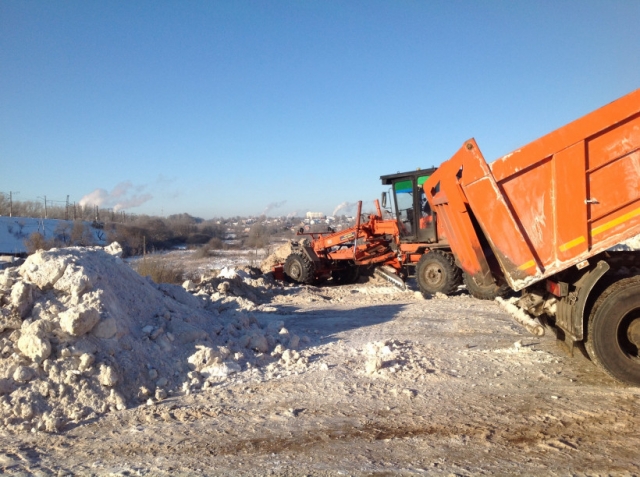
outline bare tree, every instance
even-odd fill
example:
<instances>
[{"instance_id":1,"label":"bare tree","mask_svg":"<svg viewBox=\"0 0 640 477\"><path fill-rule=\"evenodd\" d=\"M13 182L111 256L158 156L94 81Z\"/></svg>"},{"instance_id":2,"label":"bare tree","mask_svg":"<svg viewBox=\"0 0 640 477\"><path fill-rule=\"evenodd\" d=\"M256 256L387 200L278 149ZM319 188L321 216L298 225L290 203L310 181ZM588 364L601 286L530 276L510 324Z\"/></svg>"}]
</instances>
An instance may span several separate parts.
<instances>
[{"instance_id":1,"label":"bare tree","mask_svg":"<svg viewBox=\"0 0 640 477\"><path fill-rule=\"evenodd\" d=\"M32 254L39 250L47 250L51 249L54 245L54 240L46 240L44 236L38 232L33 232L24 242L25 246L27 249L28 254Z\"/></svg>"},{"instance_id":2,"label":"bare tree","mask_svg":"<svg viewBox=\"0 0 640 477\"><path fill-rule=\"evenodd\" d=\"M269 244L270 240L270 235L267 229L262 222L257 222L250 227L249 235L245 241L245 245L252 248L264 248Z\"/></svg>"},{"instance_id":3,"label":"bare tree","mask_svg":"<svg viewBox=\"0 0 640 477\"><path fill-rule=\"evenodd\" d=\"M94 240L93 235L89 226L85 223L79 220L73 221L73 227L71 231L71 243L75 245L84 246L89 246L94 244Z\"/></svg>"}]
</instances>

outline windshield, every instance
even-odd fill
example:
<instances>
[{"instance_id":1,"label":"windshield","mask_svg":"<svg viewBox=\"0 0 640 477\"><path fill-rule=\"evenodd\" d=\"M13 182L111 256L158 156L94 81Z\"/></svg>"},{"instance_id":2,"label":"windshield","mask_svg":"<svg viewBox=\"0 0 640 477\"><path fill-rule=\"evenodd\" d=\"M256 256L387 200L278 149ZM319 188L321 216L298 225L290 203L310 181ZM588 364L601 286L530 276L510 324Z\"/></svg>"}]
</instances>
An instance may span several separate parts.
<instances>
[{"instance_id":1,"label":"windshield","mask_svg":"<svg viewBox=\"0 0 640 477\"><path fill-rule=\"evenodd\" d=\"M413 184L411 180L404 180L394 183L394 190L396 199L398 218L400 229L402 235L413 235Z\"/></svg>"}]
</instances>

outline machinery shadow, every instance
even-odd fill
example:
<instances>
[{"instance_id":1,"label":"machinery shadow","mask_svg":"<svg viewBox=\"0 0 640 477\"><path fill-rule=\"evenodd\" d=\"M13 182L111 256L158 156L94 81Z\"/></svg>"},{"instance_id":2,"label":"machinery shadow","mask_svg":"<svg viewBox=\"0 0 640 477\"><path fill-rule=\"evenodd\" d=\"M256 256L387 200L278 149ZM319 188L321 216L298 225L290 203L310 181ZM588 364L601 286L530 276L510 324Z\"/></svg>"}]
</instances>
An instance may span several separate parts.
<instances>
[{"instance_id":1,"label":"machinery shadow","mask_svg":"<svg viewBox=\"0 0 640 477\"><path fill-rule=\"evenodd\" d=\"M282 321L290 333L309 337L310 343L304 343L301 339L299 349L318 344L318 340L323 344L338 340L338 334L355 329L368 327L391 321L408 305L400 303L398 304L386 304L372 305L350 309L336 309L332 307L320 307L306 308L286 305L277 307L278 311L270 313L253 313L258 320L265 325L273 321Z\"/></svg>"}]
</instances>

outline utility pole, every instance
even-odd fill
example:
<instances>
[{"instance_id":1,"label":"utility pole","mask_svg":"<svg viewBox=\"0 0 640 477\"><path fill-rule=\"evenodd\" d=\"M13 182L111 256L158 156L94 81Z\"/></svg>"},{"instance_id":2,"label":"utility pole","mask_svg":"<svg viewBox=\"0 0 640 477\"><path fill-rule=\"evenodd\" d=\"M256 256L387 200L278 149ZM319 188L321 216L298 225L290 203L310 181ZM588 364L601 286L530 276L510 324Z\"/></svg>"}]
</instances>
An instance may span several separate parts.
<instances>
[{"instance_id":1,"label":"utility pole","mask_svg":"<svg viewBox=\"0 0 640 477\"><path fill-rule=\"evenodd\" d=\"M10 212L10 216L11 218L13 213L12 202L12 194L19 194L19 192L15 191L10 191L9 194L9 200Z\"/></svg>"},{"instance_id":2,"label":"utility pole","mask_svg":"<svg viewBox=\"0 0 640 477\"><path fill-rule=\"evenodd\" d=\"M43 199L44 203L44 219L46 219L48 218L47 211L47 202L46 195L42 197L38 196L37 198L39 199Z\"/></svg>"},{"instance_id":3,"label":"utility pole","mask_svg":"<svg viewBox=\"0 0 640 477\"><path fill-rule=\"evenodd\" d=\"M69 195L67 195L66 198L65 215L65 220L69 221Z\"/></svg>"}]
</instances>

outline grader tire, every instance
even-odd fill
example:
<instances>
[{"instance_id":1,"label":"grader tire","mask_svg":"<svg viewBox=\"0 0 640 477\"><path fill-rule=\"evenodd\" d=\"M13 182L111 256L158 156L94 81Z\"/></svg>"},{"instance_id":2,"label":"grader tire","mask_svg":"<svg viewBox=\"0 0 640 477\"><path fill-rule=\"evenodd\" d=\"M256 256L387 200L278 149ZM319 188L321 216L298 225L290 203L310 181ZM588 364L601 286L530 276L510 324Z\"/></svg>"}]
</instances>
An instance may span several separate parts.
<instances>
[{"instance_id":1,"label":"grader tire","mask_svg":"<svg viewBox=\"0 0 640 477\"><path fill-rule=\"evenodd\" d=\"M300 253L294 252L287 257L284 266L284 273L294 282L302 284L312 284L314 281L314 269L313 264L307 257Z\"/></svg>"},{"instance_id":2,"label":"grader tire","mask_svg":"<svg viewBox=\"0 0 640 477\"><path fill-rule=\"evenodd\" d=\"M332 281L337 284L343 285L344 284L351 284L356 282L359 277L360 273L360 267L349 261L344 268L339 269L332 272Z\"/></svg>"},{"instance_id":3,"label":"grader tire","mask_svg":"<svg viewBox=\"0 0 640 477\"><path fill-rule=\"evenodd\" d=\"M452 254L438 250L432 250L421 257L416 267L416 275L419 288L424 297L427 298L436 293L442 293L446 295L453 293L462 282L461 271L455 264Z\"/></svg>"},{"instance_id":4,"label":"grader tire","mask_svg":"<svg viewBox=\"0 0 640 477\"><path fill-rule=\"evenodd\" d=\"M464 272L463 273L463 281L467 288L467 289L472 296L478 299L485 300L493 300L497 297L503 297L509 292L509 288L506 284L500 285L493 283L487 286L481 286L476 283L471 276Z\"/></svg>"}]
</instances>

